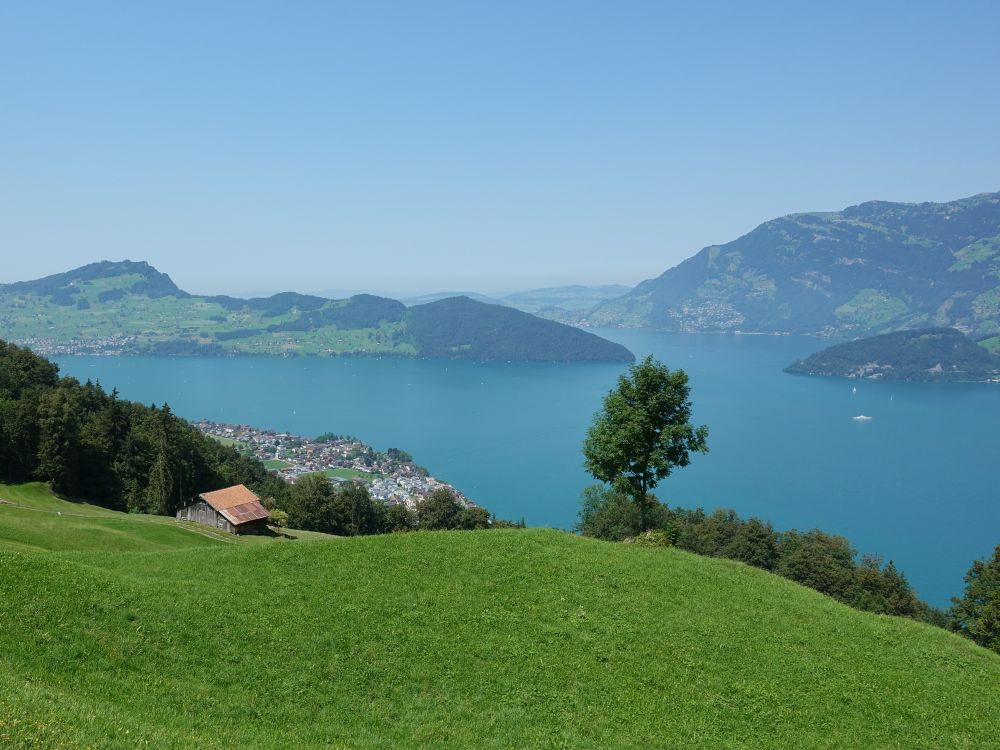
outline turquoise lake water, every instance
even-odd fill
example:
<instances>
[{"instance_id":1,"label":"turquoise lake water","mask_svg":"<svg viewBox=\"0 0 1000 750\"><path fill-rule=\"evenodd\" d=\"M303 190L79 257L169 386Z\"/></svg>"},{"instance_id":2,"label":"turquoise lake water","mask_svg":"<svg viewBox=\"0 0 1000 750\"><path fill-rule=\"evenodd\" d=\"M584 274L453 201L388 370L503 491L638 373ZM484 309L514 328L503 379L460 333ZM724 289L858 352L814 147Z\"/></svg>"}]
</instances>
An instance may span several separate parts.
<instances>
[{"instance_id":1,"label":"turquoise lake water","mask_svg":"<svg viewBox=\"0 0 1000 750\"><path fill-rule=\"evenodd\" d=\"M628 346L639 358L650 352L673 368L682 367L690 374L696 422L710 426L709 452L661 483L656 494L672 505L734 508L741 514L771 519L776 528L817 528L847 536L861 552L873 552L895 561L926 600L940 606L962 591L962 577L973 559L985 557L1000 540L1000 385L887 383L790 376L780 370L791 361L823 347L824 342L813 338L650 333L614 330L601 333ZM490 364L395 359L143 358L70 357L58 359L63 373L117 387L123 397L148 403L167 401L181 417L252 424L312 436L328 431L355 435L379 449L402 447L430 470L500 516L540 525L570 528L575 521L580 490L591 482L583 469L580 446L592 416L624 367L618 365ZM861 413L874 418L864 423L850 419Z\"/></svg>"}]
</instances>

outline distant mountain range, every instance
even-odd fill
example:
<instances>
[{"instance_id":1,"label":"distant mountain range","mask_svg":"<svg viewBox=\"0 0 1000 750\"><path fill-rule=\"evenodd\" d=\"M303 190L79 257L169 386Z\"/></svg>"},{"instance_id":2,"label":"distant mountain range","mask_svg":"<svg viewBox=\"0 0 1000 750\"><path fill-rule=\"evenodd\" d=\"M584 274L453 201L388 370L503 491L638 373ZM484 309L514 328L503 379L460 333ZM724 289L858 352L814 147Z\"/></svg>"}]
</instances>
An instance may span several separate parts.
<instances>
[{"instance_id":1,"label":"distant mountain range","mask_svg":"<svg viewBox=\"0 0 1000 750\"><path fill-rule=\"evenodd\" d=\"M909 204L871 201L833 213L794 214L766 222L744 236L721 246L710 246L655 279L647 280L623 296L597 305L577 321L586 325L638 327L680 331L726 331L811 333L838 336L859 336L899 329L932 326L955 327L980 339L1000 336L1000 193L986 193L948 203Z\"/></svg>"},{"instance_id":2,"label":"distant mountain range","mask_svg":"<svg viewBox=\"0 0 1000 750\"><path fill-rule=\"evenodd\" d=\"M287 292L263 298L240 299L228 296L196 296L179 289L168 276L144 262L103 262L37 280L0 285L0 329L4 338L25 343L44 354L93 353L335 355L393 355L493 361L633 361L633 355L622 346L576 328L540 318L510 307L486 304L461 296L408 307L399 301L369 294L338 300Z\"/></svg>"},{"instance_id":3,"label":"distant mountain range","mask_svg":"<svg viewBox=\"0 0 1000 750\"><path fill-rule=\"evenodd\" d=\"M484 303L509 306L547 319L568 323L575 323L580 320L581 315L600 303L619 297L630 291L629 287L621 285L599 285L595 286L575 285L549 287L517 292L498 297L492 297L474 292L445 292L423 295L402 300L408 305L417 305L457 296L465 296Z\"/></svg>"},{"instance_id":4,"label":"distant mountain range","mask_svg":"<svg viewBox=\"0 0 1000 750\"><path fill-rule=\"evenodd\" d=\"M796 374L895 380L939 381L943 380L974 381L996 380L1000 375L1000 360L957 330L948 328L928 328L894 332L861 339L829 347L789 366L785 372Z\"/></svg>"}]
</instances>

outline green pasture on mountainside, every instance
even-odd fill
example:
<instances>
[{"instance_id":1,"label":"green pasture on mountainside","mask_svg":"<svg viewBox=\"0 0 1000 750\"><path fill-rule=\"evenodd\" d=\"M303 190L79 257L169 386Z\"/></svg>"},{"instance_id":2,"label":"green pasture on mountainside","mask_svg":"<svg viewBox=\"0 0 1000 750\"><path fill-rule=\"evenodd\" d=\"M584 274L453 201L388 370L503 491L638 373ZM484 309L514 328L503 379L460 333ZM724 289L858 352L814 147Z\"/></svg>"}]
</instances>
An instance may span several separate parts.
<instances>
[{"instance_id":1,"label":"green pasture on mountainside","mask_svg":"<svg viewBox=\"0 0 1000 750\"><path fill-rule=\"evenodd\" d=\"M1000 657L948 632L907 620L863 613L761 570L668 548L646 549L545 530L425 533L276 543L224 543L186 531L169 519L128 516L48 498L38 485L0 488L0 497L38 510L0 505L0 742L3 748L573 747L824 748L989 748L1000 734ZM89 523L103 533L134 537L133 552L123 543L100 551L83 535ZM36 529L21 517L30 512L48 519ZM68 506L81 509L79 516L45 514Z\"/></svg>"},{"instance_id":2,"label":"green pasture on mountainside","mask_svg":"<svg viewBox=\"0 0 1000 750\"><path fill-rule=\"evenodd\" d=\"M328 476L337 478L348 479L358 479L369 480L382 477L382 474L349 468L339 467L340 468L329 469L325 472Z\"/></svg>"}]
</instances>

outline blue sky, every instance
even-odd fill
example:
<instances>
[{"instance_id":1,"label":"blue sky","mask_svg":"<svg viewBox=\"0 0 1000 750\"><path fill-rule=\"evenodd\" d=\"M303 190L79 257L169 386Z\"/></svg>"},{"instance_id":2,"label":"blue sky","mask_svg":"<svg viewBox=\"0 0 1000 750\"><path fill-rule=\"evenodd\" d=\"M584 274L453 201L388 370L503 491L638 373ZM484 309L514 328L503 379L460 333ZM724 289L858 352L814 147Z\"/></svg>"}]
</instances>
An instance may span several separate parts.
<instances>
[{"instance_id":1,"label":"blue sky","mask_svg":"<svg viewBox=\"0 0 1000 750\"><path fill-rule=\"evenodd\" d=\"M706 245L728 241L772 217L802 210L834 210L866 200L946 200L1000 188L1000 3L823 3L507 2L3 3L0 7L0 282L32 278L100 259L147 259L191 292L374 290L398 294L440 290L502 291L567 283L633 283L658 274Z\"/></svg>"}]
</instances>

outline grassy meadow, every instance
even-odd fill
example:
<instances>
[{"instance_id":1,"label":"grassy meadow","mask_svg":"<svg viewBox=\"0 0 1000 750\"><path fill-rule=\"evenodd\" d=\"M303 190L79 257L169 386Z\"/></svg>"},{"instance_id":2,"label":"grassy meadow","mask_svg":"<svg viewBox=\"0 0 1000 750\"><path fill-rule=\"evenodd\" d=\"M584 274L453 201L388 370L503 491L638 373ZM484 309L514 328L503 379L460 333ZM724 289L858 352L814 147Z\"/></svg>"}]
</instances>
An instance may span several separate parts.
<instances>
[{"instance_id":1,"label":"grassy meadow","mask_svg":"<svg viewBox=\"0 0 1000 750\"><path fill-rule=\"evenodd\" d=\"M283 540L295 538L330 539L329 535L297 530L282 531L288 536L265 537L247 536L238 538L208 526L178 521L171 517L123 513L82 502L76 502L56 497L41 483L10 485L0 483L0 550L37 551L96 551L109 553L166 550L207 546L259 544L272 539Z\"/></svg>"},{"instance_id":2,"label":"grassy meadow","mask_svg":"<svg viewBox=\"0 0 1000 750\"><path fill-rule=\"evenodd\" d=\"M271 543L266 539L224 542L187 531L171 520L119 514L52 498L38 486L0 487L0 497L35 507L0 507L0 748L326 748L419 747L972 748L993 748L1000 733L1000 657L952 634L908 620L864 614L762 570L667 548L651 549L601 542L549 530L426 533ZM31 534L31 512L48 520ZM133 546L108 542L116 536L135 536ZM81 513L55 515L69 505Z\"/></svg>"}]
</instances>

